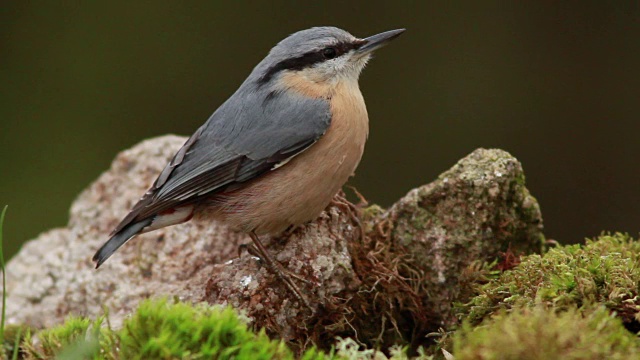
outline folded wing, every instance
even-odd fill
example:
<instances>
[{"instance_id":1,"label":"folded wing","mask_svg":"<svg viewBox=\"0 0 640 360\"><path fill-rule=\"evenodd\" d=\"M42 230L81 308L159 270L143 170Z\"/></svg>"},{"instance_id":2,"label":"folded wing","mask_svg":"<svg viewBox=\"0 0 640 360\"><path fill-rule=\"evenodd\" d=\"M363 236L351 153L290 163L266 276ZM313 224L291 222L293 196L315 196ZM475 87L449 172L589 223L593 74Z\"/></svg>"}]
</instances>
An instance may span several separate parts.
<instances>
[{"instance_id":1,"label":"folded wing","mask_svg":"<svg viewBox=\"0 0 640 360\"><path fill-rule=\"evenodd\" d=\"M130 224L149 219L163 212L198 200L255 178L268 171L277 171L277 167L311 146L325 133L330 124L331 116L328 100L312 99L294 94L272 92L267 95L255 90L247 94L241 94L242 88L210 117L206 123L193 134L165 168L148 191L115 229L113 236Z\"/></svg>"}]
</instances>

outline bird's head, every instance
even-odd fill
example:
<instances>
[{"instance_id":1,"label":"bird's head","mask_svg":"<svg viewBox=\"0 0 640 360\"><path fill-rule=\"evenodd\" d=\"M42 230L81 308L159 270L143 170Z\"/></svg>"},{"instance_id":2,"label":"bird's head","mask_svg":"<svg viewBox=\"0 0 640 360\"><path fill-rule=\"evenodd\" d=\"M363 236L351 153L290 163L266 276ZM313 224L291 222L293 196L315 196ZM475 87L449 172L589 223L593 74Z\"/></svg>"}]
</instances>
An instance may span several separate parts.
<instances>
[{"instance_id":1,"label":"bird's head","mask_svg":"<svg viewBox=\"0 0 640 360\"><path fill-rule=\"evenodd\" d=\"M253 78L258 86L297 87L302 86L307 87L330 88L343 81L352 82L356 84L360 73L367 63L374 51L383 46L403 33L404 29L392 30L365 38L358 38L343 30L333 27L316 27L294 33L277 44L260 64L254 69Z\"/></svg>"}]
</instances>

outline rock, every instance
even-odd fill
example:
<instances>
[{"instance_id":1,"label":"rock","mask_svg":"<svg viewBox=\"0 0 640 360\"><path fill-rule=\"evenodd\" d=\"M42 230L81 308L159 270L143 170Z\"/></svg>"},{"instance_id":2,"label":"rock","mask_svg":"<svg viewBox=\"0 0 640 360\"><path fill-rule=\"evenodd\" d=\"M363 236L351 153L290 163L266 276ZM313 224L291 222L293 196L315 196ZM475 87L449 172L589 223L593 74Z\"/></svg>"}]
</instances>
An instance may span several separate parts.
<instances>
[{"instance_id":1,"label":"rock","mask_svg":"<svg viewBox=\"0 0 640 360\"><path fill-rule=\"evenodd\" d=\"M313 313L304 307L259 260L248 253L238 257L238 245L251 242L247 236L229 231L222 223L193 221L139 236L123 247L98 270L93 270L92 255L107 238L109 233L143 193L186 138L174 136L165 136L146 141L118 155L109 169L75 200L72 206L68 227L49 231L27 243L7 266L7 312L10 323L25 323L35 327L49 327L59 323L70 314L93 317L108 309L112 326L118 326L143 298L166 296L189 302L228 304L243 310L257 328L304 346L309 339L321 345L332 344L335 336L351 336L365 343L389 343L398 340L423 339L424 331L456 323L451 313L451 302L462 298L459 281L461 275L473 262L493 260L509 247L522 252L539 251L543 240L541 216L537 203L524 186L524 176L517 160L504 151L480 149L468 156L434 182L412 191L388 210L373 207L357 209L339 200L315 221L276 238L264 239L270 251L284 267L305 280L296 282L314 309Z\"/></svg>"},{"instance_id":2,"label":"rock","mask_svg":"<svg viewBox=\"0 0 640 360\"><path fill-rule=\"evenodd\" d=\"M471 295L471 287L477 282L474 266L506 255L540 252L543 246L542 219L539 206L524 185L524 174L520 163L506 151L479 149L458 162L453 168L440 175L436 181L413 190L386 211L374 208L366 221L369 229L365 243L351 242L354 267L362 283L359 290L351 298L349 312L354 313L348 326L357 329L362 339L373 339L384 348L400 343L424 344L424 337L441 329L449 329L458 322L453 310L454 302L467 302Z\"/></svg>"},{"instance_id":3,"label":"rock","mask_svg":"<svg viewBox=\"0 0 640 360\"><path fill-rule=\"evenodd\" d=\"M399 254L407 254L399 272L402 276L411 278L413 274L420 273L418 285L426 290L417 292L424 307L429 308L438 318L432 318L434 324L447 329L458 321L452 312L452 302L468 301L461 292L464 271L477 259L487 260L507 250L517 254L540 252L544 241L541 212L537 202L525 187L524 174L520 163L506 151L478 149L457 163L453 168L439 176L438 180L410 192L390 209L387 215L395 223L391 235L391 244Z\"/></svg>"}]
</instances>

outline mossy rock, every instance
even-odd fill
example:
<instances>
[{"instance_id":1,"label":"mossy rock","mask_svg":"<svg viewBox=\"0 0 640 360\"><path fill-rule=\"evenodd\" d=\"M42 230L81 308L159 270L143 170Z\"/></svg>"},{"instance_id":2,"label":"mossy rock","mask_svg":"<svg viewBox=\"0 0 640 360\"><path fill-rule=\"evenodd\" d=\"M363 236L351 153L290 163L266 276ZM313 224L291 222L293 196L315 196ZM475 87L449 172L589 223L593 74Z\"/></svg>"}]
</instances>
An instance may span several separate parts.
<instances>
[{"instance_id":1,"label":"mossy rock","mask_svg":"<svg viewBox=\"0 0 640 360\"><path fill-rule=\"evenodd\" d=\"M601 236L582 245L559 246L542 255L524 256L516 267L500 272L489 264L476 264L473 273L486 284L475 287L476 293L470 302L457 308L464 323L445 341L441 341L440 346L452 351L455 360L480 359L640 359L640 341L635 334L639 307L638 302L640 243L623 234ZM5 354L13 354L12 344L17 337L21 342L20 359L203 359L207 358L226 359L407 359L408 344L400 344L383 353L374 349L365 349L353 339L337 340L333 349L327 353L312 347L304 353L295 353L281 341L269 339L263 331L253 331L233 309L171 302L164 300L144 301L119 330L112 329L104 316L94 320L70 318L61 326L36 332L21 328L5 338ZM442 353L431 350L430 356L423 354L420 359L442 358Z\"/></svg>"},{"instance_id":2,"label":"mossy rock","mask_svg":"<svg viewBox=\"0 0 640 360\"><path fill-rule=\"evenodd\" d=\"M476 328L468 320L454 336L454 352L455 360L478 360L497 359L506 360L595 359L640 359L640 340L625 329L620 320L605 307L601 306L585 311L573 307L561 312L557 312L543 306L532 308L517 308L509 312L503 311Z\"/></svg>"},{"instance_id":3,"label":"mossy rock","mask_svg":"<svg viewBox=\"0 0 640 360\"><path fill-rule=\"evenodd\" d=\"M586 245L575 245L561 246L551 249L543 255L530 255L523 257L521 263L511 270L503 272L500 276L477 289L478 294L468 303L458 308L459 315L472 323L477 324L486 317L502 309L510 309L514 307L534 307L540 305L560 311L565 309L598 303L617 313L626 327L634 333L640 330L639 316L640 306L639 288L640 284L640 242L634 241L630 236L618 233L613 235L605 234L594 240L587 240Z\"/></svg>"}]
</instances>

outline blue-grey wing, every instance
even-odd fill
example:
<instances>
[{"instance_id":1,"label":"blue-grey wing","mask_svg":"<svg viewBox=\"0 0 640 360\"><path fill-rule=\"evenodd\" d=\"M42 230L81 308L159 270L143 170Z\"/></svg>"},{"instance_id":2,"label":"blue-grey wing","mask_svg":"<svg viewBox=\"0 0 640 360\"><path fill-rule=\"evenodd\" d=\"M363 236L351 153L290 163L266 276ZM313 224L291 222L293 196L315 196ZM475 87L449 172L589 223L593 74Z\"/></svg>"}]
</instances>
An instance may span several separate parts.
<instances>
[{"instance_id":1,"label":"blue-grey wing","mask_svg":"<svg viewBox=\"0 0 640 360\"><path fill-rule=\"evenodd\" d=\"M115 233L133 221L144 219L183 204L193 202L255 178L268 171L275 169L278 164L295 156L315 143L328 129L331 119L329 103L323 99L313 99L295 94L273 93L265 94L260 91L242 94L241 89L222 105L187 141L157 178L153 185L115 229Z\"/></svg>"}]
</instances>

